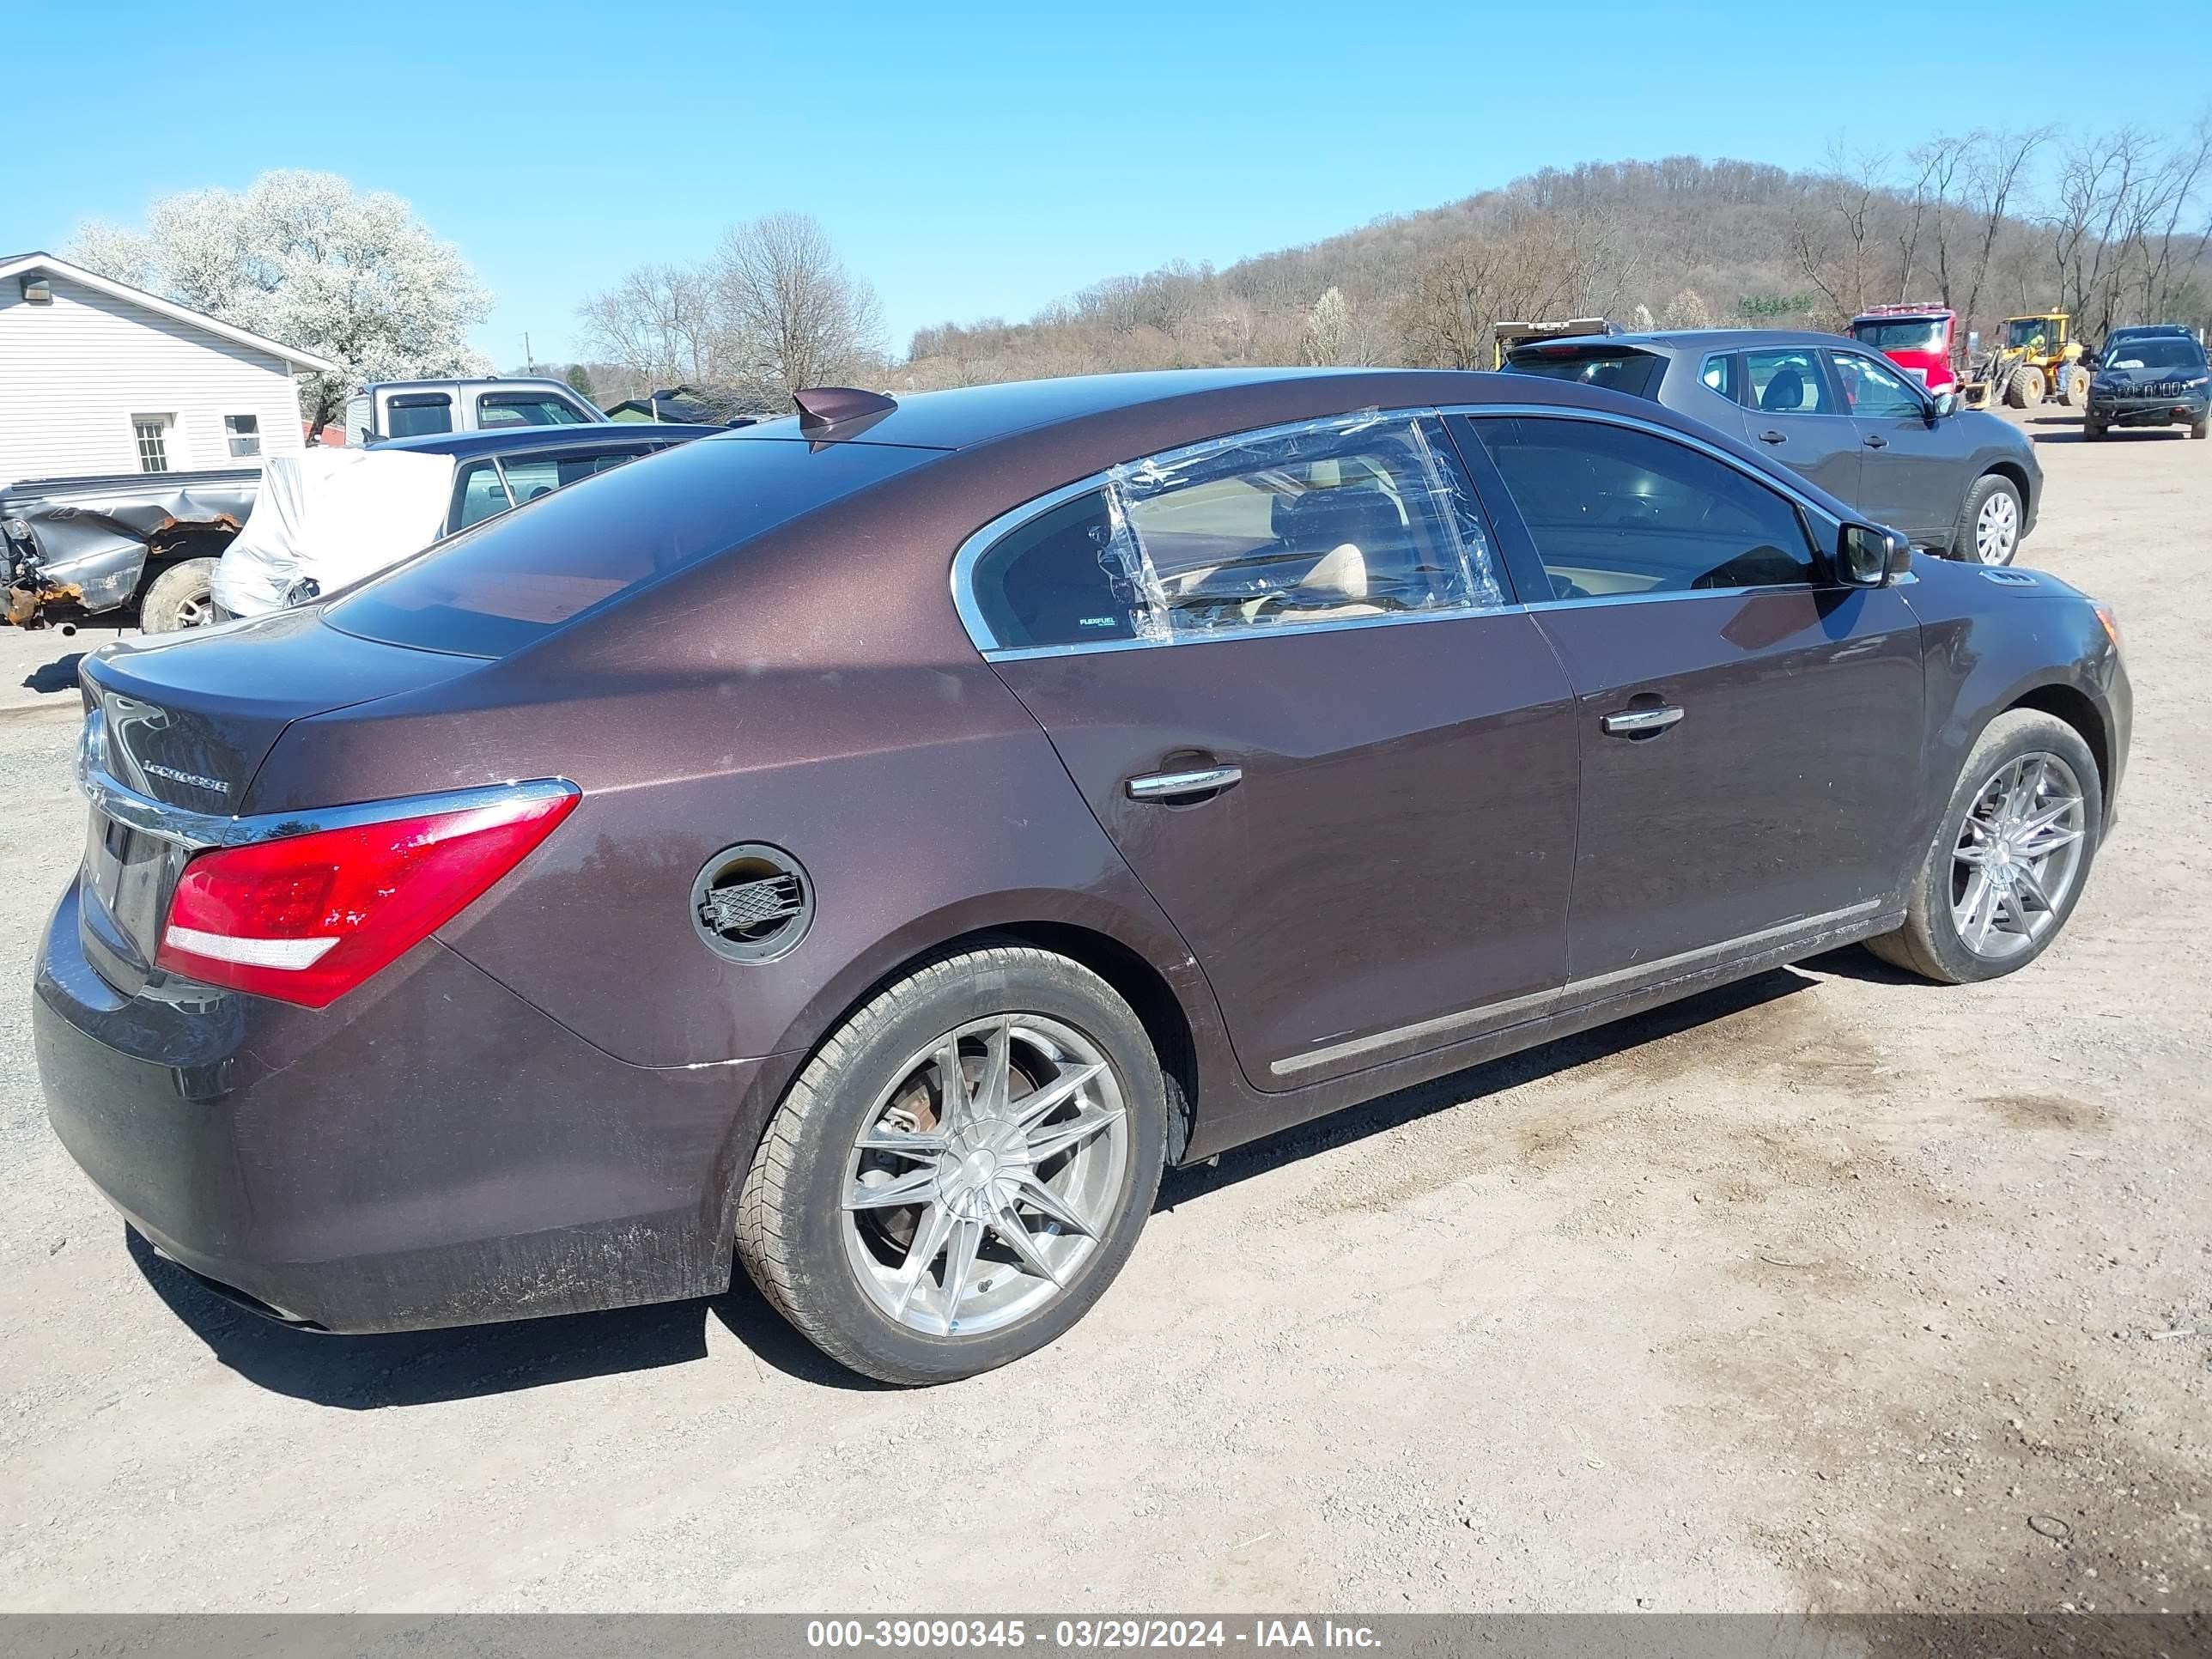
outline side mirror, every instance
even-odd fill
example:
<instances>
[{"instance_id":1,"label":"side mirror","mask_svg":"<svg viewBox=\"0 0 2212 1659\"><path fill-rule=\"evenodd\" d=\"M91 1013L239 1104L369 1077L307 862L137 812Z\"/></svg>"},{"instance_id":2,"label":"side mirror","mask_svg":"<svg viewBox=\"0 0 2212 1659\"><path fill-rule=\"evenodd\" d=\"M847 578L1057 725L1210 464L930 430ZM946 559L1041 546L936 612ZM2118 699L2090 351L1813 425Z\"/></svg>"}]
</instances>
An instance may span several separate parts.
<instances>
[{"instance_id":1,"label":"side mirror","mask_svg":"<svg viewBox=\"0 0 2212 1659\"><path fill-rule=\"evenodd\" d=\"M1847 523L1840 530L1835 559L1838 578L1846 586L1869 588L1884 586L1910 567L1911 544L1900 533L1870 525Z\"/></svg>"},{"instance_id":2,"label":"side mirror","mask_svg":"<svg viewBox=\"0 0 2212 1659\"><path fill-rule=\"evenodd\" d=\"M1954 390L1947 389L1934 394L1931 419L1941 419L1952 415L1957 408L1957 395Z\"/></svg>"}]
</instances>

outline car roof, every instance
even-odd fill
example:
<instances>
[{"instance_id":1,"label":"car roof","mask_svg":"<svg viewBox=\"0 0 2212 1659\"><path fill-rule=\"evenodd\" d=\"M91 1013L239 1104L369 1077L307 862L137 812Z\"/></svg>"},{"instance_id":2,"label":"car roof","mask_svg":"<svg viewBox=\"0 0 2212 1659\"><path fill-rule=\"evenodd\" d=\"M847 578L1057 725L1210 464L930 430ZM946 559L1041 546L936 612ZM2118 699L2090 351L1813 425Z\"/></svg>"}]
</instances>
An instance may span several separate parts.
<instances>
[{"instance_id":1,"label":"car roof","mask_svg":"<svg viewBox=\"0 0 2212 1659\"><path fill-rule=\"evenodd\" d=\"M546 453L565 449L602 450L628 443L646 443L658 438L673 442L722 433L729 428L714 425L663 422L582 422L526 427L504 427L467 432L428 434L377 442L376 448L448 455L464 459L520 452Z\"/></svg>"},{"instance_id":2,"label":"car roof","mask_svg":"<svg viewBox=\"0 0 2212 1659\"><path fill-rule=\"evenodd\" d=\"M2186 325L2177 324L2155 324L2150 325L2126 325L2112 328L2108 337L2133 335L2151 336L2174 336L2194 338L2194 331Z\"/></svg>"}]
</instances>

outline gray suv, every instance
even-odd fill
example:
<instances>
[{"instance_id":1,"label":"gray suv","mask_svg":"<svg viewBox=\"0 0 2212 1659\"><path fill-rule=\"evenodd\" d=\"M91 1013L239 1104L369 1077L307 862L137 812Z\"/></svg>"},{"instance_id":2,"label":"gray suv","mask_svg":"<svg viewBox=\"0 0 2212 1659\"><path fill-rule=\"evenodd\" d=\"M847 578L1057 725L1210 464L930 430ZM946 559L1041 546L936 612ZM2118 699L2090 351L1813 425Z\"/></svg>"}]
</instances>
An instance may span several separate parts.
<instances>
[{"instance_id":1,"label":"gray suv","mask_svg":"<svg viewBox=\"0 0 2212 1659\"><path fill-rule=\"evenodd\" d=\"M1843 337L1795 331L1715 330L1596 337L1531 343L1508 353L1506 369L1607 387L1652 399L1753 443L1878 522L1903 532L1915 545L1953 558L2008 565L2034 523L2043 479L2030 440L2019 428L1996 415L1958 409L1949 393L1930 394L1888 362Z\"/></svg>"}]
</instances>

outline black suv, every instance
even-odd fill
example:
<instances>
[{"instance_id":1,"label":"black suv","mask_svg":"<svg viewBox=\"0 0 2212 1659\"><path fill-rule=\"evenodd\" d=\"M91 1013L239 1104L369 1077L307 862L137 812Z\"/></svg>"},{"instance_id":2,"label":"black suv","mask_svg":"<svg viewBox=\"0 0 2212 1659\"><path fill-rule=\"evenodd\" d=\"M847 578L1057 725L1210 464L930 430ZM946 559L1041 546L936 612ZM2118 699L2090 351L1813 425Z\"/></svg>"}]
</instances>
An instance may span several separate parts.
<instances>
[{"instance_id":1,"label":"black suv","mask_svg":"<svg viewBox=\"0 0 2212 1659\"><path fill-rule=\"evenodd\" d=\"M2091 384L2084 424L2085 439L2098 441L2113 427L2187 425L2191 438L2203 440L2208 436L2208 391L2212 391L2212 373L2202 345L2185 330L2174 325L2117 331L2106 342Z\"/></svg>"}]
</instances>

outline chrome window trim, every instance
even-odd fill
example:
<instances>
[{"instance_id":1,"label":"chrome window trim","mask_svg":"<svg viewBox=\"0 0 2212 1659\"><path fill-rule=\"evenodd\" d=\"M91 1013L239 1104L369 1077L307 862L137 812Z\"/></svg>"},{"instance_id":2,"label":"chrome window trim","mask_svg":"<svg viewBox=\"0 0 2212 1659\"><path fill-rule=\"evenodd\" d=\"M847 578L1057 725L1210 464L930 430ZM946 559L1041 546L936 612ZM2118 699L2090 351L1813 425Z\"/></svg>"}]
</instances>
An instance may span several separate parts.
<instances>
[{"instance_id":1,"label":"chrome window trim","mask_svg":"<svg viewBox=\"0 0 2212 1659\"><path fill-rule=\"evenodd\" d=\"M973 596L973 570L985 551L1024 524L1085 494L1107 487L1110 468L1049 490L998 515L961 541L948 571L951 597L966 634L987 661L1019 661L1335 631L1467 619L1593 604L1712 598L1747 593L1820 591L1817 582L1671 591L1648 594L1592 596L1579 599L1547 599L1302 623L1291 628L1270 627L1211 630L1202 637L1115 639L1032 647L1006 647L996 643ZM1839 530L1842 521L1814 499L1702 438L1656 421L1613 411L1551 404L1482 404L1380 409L1378 416L1411 420L1448 416L1571 419L1614 425L1676 442L1705 454ZM1293 421L1245 429L1257 434L1308 423ZM1820 552L1808 528L1816 558Z\"/></svg>"}]
</instances>

